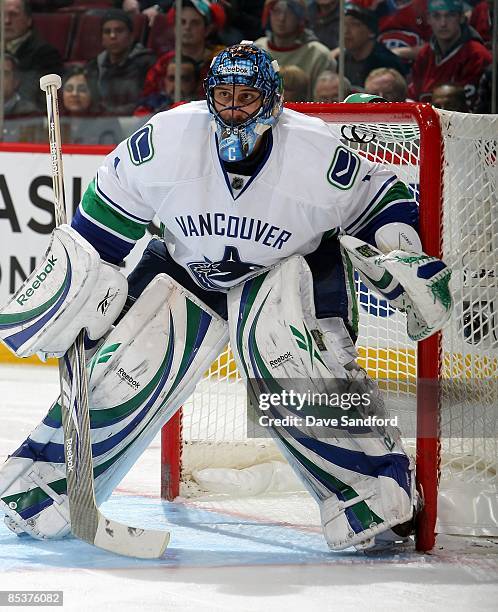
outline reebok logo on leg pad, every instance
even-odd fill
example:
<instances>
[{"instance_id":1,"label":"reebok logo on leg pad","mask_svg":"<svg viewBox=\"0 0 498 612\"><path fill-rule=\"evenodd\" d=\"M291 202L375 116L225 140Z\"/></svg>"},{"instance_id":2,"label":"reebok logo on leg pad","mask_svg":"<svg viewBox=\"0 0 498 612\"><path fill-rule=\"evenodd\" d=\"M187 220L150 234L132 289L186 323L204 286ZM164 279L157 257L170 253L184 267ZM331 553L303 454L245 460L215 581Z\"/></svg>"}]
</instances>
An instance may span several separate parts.
<instances>
[{"instance_id":1,"label":"reebok logo on leg pad","mask_svg":"<svg viewBox=\"0 0 498 612\"><path fill-rule=\"evenodd\" d=\"M278 366L287 361L290 359L293 359L293 354L289 351L273 360L269 360L269 363L272 368L278 367Z\"/></svg>"},{"instance_id":2,"label":"reebok logo on leg pad","mask_svg":"<svg viewBox=\"0 0 498 612\"><path fill-rule=\"evenodd\" d=\"M117 375L123 380L131 387L134 389L138 389L140 385L139 381L134 380L133 377L126 373L123 368L121 368L117 371Z\"/></svg>"}]
</instances>

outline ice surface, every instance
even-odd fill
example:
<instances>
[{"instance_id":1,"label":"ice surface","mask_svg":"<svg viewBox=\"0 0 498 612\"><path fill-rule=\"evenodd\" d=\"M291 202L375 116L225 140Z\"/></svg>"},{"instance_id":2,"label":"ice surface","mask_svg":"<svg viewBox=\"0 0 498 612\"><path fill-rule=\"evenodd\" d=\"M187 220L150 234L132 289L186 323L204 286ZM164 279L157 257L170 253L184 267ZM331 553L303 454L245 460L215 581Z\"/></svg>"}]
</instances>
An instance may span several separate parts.
<instances>
[{"instance_id":1,"label":"ice surface","mask_svg":"<svg viewBox=\"0 0 498 612\"><path fill-rule=\"evenodd\" d=\"M129 524L169 529L172 534L171 543L162 559L155 561L134 560L109 554L77 540L39 541L14 535L0 523L0 590L64 590L64 610L175 611L266 611L391 610L496 610L498 598L498 545L488 540L449 537L439 538L436 550L430 555L420 555L410 550L393 555L366 556L348 552L330 554L320 533L318 513L312 499L299 494L269 495L258 498L201 500L166 503L159 500L159 442L158 438L145 453L103 508L105 513ZM0 462L13 451L45 413L58 390L57 371L51 367L0 366Z\"/></svg>"}]
</instances>

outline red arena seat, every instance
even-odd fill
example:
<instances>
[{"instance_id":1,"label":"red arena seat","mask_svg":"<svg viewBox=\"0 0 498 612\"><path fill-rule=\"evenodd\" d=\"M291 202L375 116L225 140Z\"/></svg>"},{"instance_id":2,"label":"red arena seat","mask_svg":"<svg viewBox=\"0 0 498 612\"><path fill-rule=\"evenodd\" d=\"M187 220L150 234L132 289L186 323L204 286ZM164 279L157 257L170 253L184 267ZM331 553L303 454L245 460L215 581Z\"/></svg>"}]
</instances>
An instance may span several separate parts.
<instances>
[{"instance_id":1,"label":"red arena seat","mask_svg":"<svg viewBox=\"0 0 498 612\"><path fill-rule=\"evenodd\" d=\"M33 28L38 32L41 38L56 48L64 61L68 58L70 50L70 45L76 20L75 15L68 13L32 13Z\"/></svg>"},{"instance_id":2,"label":"red arena seat","mask_svg":"<svg viewBox=\"0 0 498 612\"><path fill-rule=\"evenodd\" d=\"M72 4L68 6L59 8L57 12L72 13L81 13L90 10L102 8L103 9L112 8L114 5L112 0L74 0Z\"/></svg>"}]
</instances>

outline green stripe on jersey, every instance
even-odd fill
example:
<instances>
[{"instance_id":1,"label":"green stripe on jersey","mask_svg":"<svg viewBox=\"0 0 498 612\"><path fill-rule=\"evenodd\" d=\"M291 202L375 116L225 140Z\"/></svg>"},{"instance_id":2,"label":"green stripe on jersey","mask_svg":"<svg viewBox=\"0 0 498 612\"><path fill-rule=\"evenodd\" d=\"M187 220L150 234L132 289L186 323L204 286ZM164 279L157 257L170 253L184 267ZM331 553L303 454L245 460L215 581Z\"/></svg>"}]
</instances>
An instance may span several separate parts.
<instances>
[{"instance_id":1,"label":"green stripe on jersey","mask_svg":"<svg viewBox=\"0 0 498 612\"><path fill-rule=\"evenodd\" d=\"M323 233L321 242L329 241L330 240L338 237L339 233L339 232L338 228L335 228L328 230Z\"/></svg>"},{"instance_id":2,"label":"green stripe on jersey","mask_svg":"<svg viewBox=\"0 0 498 612\"><path fill-rule=\"evenodd\" d=\"M358 224L352 233L355 234L372 220L376 216L386 208L387 208L392 204L401 201L414 200L413 195L408 188L403 182L397 182L392 186L370 212L363 218L359 218L348 227Z\"/></svg>"},{"instance_id":3,"label":"green stripe on jersey","mask_svg":"<svg viewBox=\"0 0 498 612\"><path fill-rule=\"evenodd\" d=\"M101 198L97 194L95 190L95 179L89 185L83 197L81 204L83 210L86 214L97 222L107 227L114 232L121 235L129 240L137 241L145 235L146 229L146 225L134 221L122 215L111 207Z\"/></svg>"},{"instance_id":4,"label":"green stripe on jersey","mask_svg":"<svg viewBox=\"0 0 498 612\"><path fill-rule=\"evenodd\" d=\"M414 200L413 196L406 185L402 182L397 182L389 189L380 201L369 214L366 219L362 220L362 225L369 221L390 204L396 202L401 201Z\"/></svg>"}]
</instances>

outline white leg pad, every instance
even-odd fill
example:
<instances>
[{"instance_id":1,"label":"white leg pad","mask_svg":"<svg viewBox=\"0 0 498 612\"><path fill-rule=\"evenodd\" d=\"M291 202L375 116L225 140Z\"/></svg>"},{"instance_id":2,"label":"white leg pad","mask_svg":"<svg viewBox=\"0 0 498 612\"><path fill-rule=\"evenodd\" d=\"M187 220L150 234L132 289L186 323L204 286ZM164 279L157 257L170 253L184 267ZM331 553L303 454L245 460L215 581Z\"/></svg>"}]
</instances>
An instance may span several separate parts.
<instances>
[{"instance_id":1,"label":"white leg pad","mask_svg":"<svg viewBox=\"0 0 498 612\"><path fill-rule=\"evenodd\" d=\"M227 323L168 276L161 274L154 279L88 363L91 433L96 497L99 504L105 500L165 423L191 394L197 382L228 341ZM0 470L0 504L20 528L37 538L60 537L69 532L65 478L62 428L60 424L60 406L56 403L43 421Z\"/></svg>"},{"instance_id":2,"label":"white leg pad","mask_svg":"<svg viewBox=\"0 0 498 612\"><path fill-rule=\"evenodd\" d=\"M231 345L240 370L249 379L257 407L262 392L267 396L293 390L298 392L335 393L368 392L372 397L372 404L358 409L357 417L384 413L383 403L374 384L354 362L355 352L341 320L326 320L323 328L315 316L312 277L304 258L296 256L231 290L228 299ZM415 493L413 467L400 442L399 431L373 427L361 433L342 427L310 425L304 418L305 413L316 415L308 406L301 412L291 405L270 406L264 414L276 418L297 417L303 419L287 425L277 424L270 428L272 435L291 465L320 506L324 535L331 549L339 550L353 546L363 548L372 544L374 536L411 519ZM352 415L339 407L321 405L320 414L331 416Z\"/></svg>"}]
</instances>

